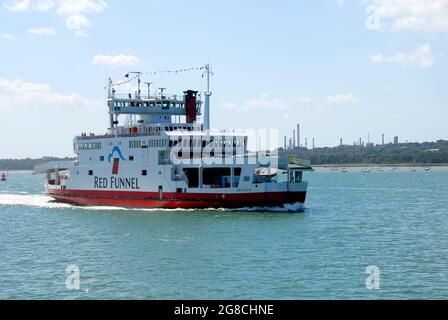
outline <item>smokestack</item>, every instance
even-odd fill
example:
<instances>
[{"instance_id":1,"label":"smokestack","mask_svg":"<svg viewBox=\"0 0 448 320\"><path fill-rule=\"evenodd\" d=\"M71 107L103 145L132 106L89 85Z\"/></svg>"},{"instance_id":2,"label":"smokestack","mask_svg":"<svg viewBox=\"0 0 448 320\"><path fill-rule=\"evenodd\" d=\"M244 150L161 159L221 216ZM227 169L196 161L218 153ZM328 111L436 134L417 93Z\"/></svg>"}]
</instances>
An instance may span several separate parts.
<instances>
[{"instance_id":1,"label":"smokestack","mask_svg":"<svg viewBox=\"0 0 448 320\"><path fill-rule=\"evenodd\" d=\"M297 124L297 145L300 149L301 146L300 139L300 124Z\"/></svg>"},{"instance_id":2,"label":"smokestack","mask_svg":"<svg viewBox=\"0 0 448 320\"><path fill-rule=\"evenodd\" d=\"M382 134L382 143L383 147L385 143L384 140L384 134Z\"/></svg>"},{"instance_id":3,"label":"smokestack","mask_svg":"<svg viewBox=\"0 0 448 320\"><path fill-rule=\"evenodd\" d=\"M294 129L293 132L293 137L292 135L293 141L293 148L297 147L296 146L296 133L295 135L296 131Z\"/></svg>"},{"instance_id":4,"label":"smokestack","mask_svg":"<svg viewBox=\"0 0 448 320\"><path fill-rule=\"evenodd\" d=\"M191 124L196 122L196 98L198 91L188 90L184 92L185 111L186 113L186 122Z\"/></svg>"},{"instance_id":5,"label":"smokestack","mask_svg":"<svg viewBox=\"0 0 448 320\"><path fill-rule=\"evenodd\" d=\"M312 147L314 150L315 146L315 140L313 137L312 142Z\"/></svg>"},{"instance_id":6,"label":"smokestack","mask_svg":"<svg viewBox=\"0 0 448 320\"><path fill-rule=\"evenodd\" d=\"M284 150L288 149L287 148L287 138L288 137L284 136Z\"/></svg>"}]
</instances>

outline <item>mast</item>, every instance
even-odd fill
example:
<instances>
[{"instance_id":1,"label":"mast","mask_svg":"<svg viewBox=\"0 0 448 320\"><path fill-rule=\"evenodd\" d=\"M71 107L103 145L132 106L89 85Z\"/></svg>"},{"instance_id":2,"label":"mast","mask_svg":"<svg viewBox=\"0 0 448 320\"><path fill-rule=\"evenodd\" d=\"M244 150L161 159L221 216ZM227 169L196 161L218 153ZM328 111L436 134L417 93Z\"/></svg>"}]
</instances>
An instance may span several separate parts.
<instances>
[{"instance_id":1,"label":"mast","mask_svg":"<svg viewBox=\"0 0 448 320\"><path fill-rule=\"evenodd\" d=\"M150 86L154 83L152 82L145 82L146 86L147 84L148 90L148 98L150 98Z\"/></svg>"},{"instance_id":2,"label":"mast","mask_svg":"<svg viewBox=\"0 0 448 320\"><path fill-rule=\"evenodd\" d=\"M138 83L138 90L137 95L140 96L141 92L141 76L143 73L138 71L136 72L129 72L129 74L135 74L137 75Z\"/></svg>"},{"instance_id":3,"label":"mast","mask_svg":"<svg viewBox=\"0 0 448 320\"><path fill-rule=\"evenodd\" d=\"M203 126L203 130L210 130L210 96L213 94L210 90L210 75L213 75L210 68L210 64L206 64L205 67L205 73L207 77L207 85L205 95L204 117Z\"/></svg>"},{"instance_id":4,"label":"mast","mask_svg":"<svg viewBox=\"0 0 448 320\"><path fill-rule=\"evenodd\" d=\"M112 97L113 89L113 82L111 78L112 77L109 77L107 86L108 90L108 98L111 98Z\"/></svg>"}]
</instances>

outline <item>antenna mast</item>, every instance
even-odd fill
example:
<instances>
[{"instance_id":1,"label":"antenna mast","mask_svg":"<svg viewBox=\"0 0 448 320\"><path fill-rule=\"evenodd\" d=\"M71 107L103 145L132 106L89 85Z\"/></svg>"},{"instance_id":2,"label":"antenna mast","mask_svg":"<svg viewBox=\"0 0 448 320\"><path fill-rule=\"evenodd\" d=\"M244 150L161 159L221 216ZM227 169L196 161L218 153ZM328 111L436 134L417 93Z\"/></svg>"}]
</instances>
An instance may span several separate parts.
<instances>
[{"instance_id":1,"label":"antenna mast","mask_svg":"<svg viewBox=\"0 0 448 320\"><path fill-rule=\"evenodd\" d=\"M207 78L207 86L205 94L205 102L204 113L203 130L210 130L210 95L211 97L212 93L210 90L210 75L213 75L213 71L212 73L210 65L208 62L205 66L205 71L203 75L206 74Z\"/></svg>"},{"instance_id":2,"label":"antenna mast","mask_svg":"<svg viewBox=\"0 0 448 320\"><path fill-rule=\"evenodd\" d=\"M112 97L113 89L113 82L111 78L112 77L109 77L107 86L108 88L108 98L111 98Z\"/></svg>"},{"instance_id":3,"label":"antenna mast","mask_svg":"<svg viewBox=\"0 0 448 320\"><path fill-rule=\"evenodd\" d=\"M138 95L142 94L141 93L141 75L144 73L140 72L129 72L129 74L136 74L138 79Z\"/></svg>"},{"instance_id":4,"label":"antenna mast","mask_svg":"<svg viewBox=\"0 0 448 320\"><path fill-rule=\"evenodd\" d=\"M150 86L154 83L152 82L145 82L145 83L148 87L148 98L150 98Z\"/></svg>"}]
</instances>

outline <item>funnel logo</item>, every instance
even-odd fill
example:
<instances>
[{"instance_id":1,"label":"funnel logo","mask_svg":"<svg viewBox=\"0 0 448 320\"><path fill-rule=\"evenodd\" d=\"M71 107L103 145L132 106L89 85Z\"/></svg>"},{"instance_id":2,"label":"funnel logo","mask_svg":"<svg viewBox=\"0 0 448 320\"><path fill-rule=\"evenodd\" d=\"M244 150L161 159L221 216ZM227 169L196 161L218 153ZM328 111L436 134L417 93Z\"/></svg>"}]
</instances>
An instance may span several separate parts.
<instances>
[{"instance_id":1,"label":"funnel logo","mask_svg":"<svg viewBox=\"0 0 448 320\"><path fill-rule=\"evenodd\" d=\"M124 161L126 161L119 147L117 146L115 146L112 150L111 154L109 154L108 159L109 163L111 163L113 158L112 174L114 175L117 175L119 171L119 165L120 159ZM114 158L114 155L116 154L119 156Z\"/></svg>"}]
</instances>

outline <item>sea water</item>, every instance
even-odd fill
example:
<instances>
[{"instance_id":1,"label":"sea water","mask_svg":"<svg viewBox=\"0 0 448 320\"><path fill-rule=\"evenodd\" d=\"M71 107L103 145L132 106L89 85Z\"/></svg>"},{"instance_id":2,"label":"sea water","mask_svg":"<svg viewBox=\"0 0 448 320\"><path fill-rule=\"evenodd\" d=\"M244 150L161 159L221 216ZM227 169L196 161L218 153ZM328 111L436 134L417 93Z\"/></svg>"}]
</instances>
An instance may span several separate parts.
<instances>
[{"instance_id":1,"label":"sea water","mask_svg":"<svg viewBox=\"0 0 448 320\"><path fill-rule=\"evenodd\" d=\"M309 192L304 211L292 212L291 208L270 211L262 208L246 208L242 210L144 210L106 207L78 207L54 202L43 193L43 177L25 173L9 173L7 182L0 183L0 299L311 299L448 299L448 169L437 169L412 171L406 168L393 171L362 173L360 169L349 169L348 173L320 170L305 175L309 183Z\"/></svg>"}]
</instances>

